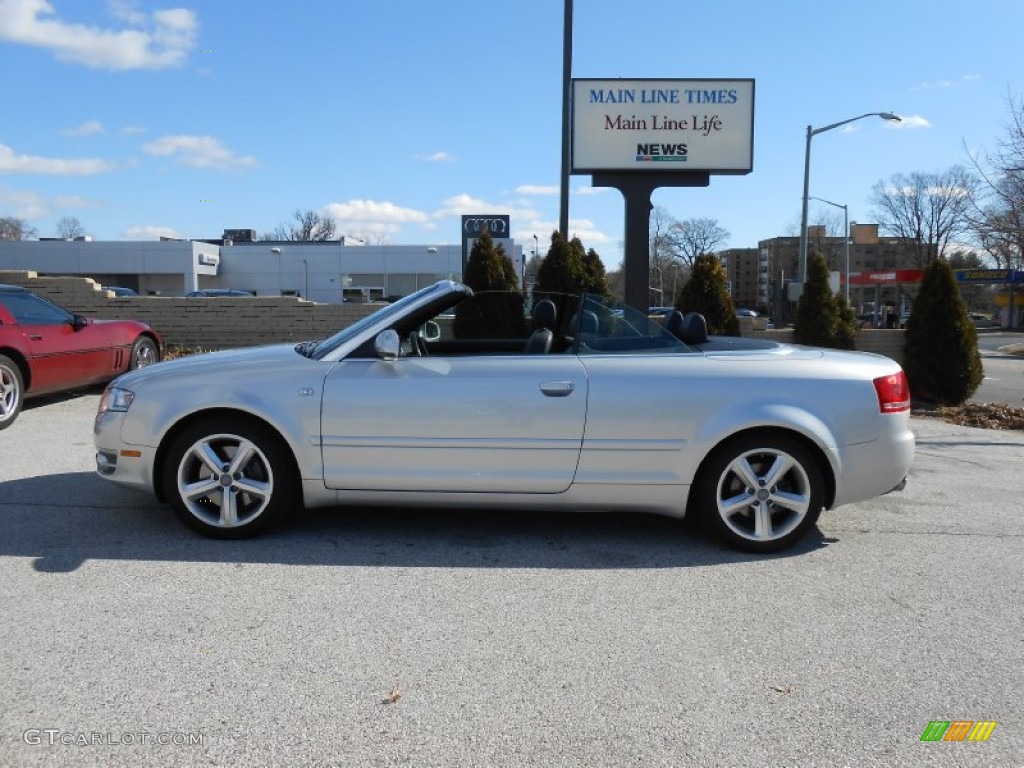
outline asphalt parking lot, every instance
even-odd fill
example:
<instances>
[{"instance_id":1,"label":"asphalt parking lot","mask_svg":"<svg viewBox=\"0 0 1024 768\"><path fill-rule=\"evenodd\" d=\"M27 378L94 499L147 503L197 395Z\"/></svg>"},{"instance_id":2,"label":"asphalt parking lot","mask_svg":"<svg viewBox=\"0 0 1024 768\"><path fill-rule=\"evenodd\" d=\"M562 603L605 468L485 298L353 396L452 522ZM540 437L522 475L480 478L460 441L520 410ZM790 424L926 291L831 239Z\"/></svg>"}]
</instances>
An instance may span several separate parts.
<instances>
[{"instance_id":1,"label":"asphalt parking lot","mask_svg":"<svg viewBox=\"0 0 1024 768\"><path fill-rule=\"evenodd\" d=\"M784 555L756 557L725 551L685 525L649 517L345 510L297 513L293 525L256 541L215 542L192 535L152 498L107 484L94 475L90 424L99 396L95 392L36 401L0 439L0 766L104 765L725 766L992 766L1024 764L1024 518L1016 491L1024 461L1024 433L986 431L915 418L919 452L906 491L825 514L812 540ZM934 720L996 721L986 742L921 742L923 731Z\"/></svg>"}]
</instances>

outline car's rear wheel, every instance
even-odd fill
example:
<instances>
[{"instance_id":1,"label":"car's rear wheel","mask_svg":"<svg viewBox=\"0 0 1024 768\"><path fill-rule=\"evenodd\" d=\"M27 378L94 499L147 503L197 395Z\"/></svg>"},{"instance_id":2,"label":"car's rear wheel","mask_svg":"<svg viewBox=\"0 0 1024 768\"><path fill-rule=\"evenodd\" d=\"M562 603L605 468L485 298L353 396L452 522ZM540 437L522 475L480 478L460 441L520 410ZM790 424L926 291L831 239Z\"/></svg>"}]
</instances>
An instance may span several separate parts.
<instances>
[{"instance_id":1,"label":"car's rear wheel","mask_svg":"<svg viewBox=\"0 0 1024 768\"><path fill-rule=\"evenodd\" d=\"M0 430L7 428L14 422L21 411L24 399L24 384L20 369L16 363L6 356L0 354Z\"/></svg>"},{"instance_id":2,"label":"car's rear wheel","mask_svg":"<svg viewBox=\"0 0 1024 768\"><path fill-rule=\"evenodd\" d=\"M287 448L278 436L265 426L232 418L206 419L185 429L175 440L168 452L164 468L164 488L179 519L195 531L212 538L243 538L263 531L289 508L301 504L294 464Z\"/></svg>"},{"instance_id":3,"label":"car's rear wheel","mask_svg":"<svg viewBox=\"0 0 1024 768\"><path fill-rule=\"evenodd\" d=\"M784 549L799 540L817 521L824 503L824 481L821 468L812 452L799 441L787 435L765 432L740 436L717 449L704 470L697 492L696 500L705 525L728 545L745 551L768 552Z\"/></svg>"},{"instance_id":4,"label":"car's rear wheel","mask_svg":"<svg viewBox=\"0 0 1024 768\"><path fill-rule=\"evenodd\" d=\"M159 352L156 344L151 338L143 336L136 340L132 348L129 367L130 371L140 368L159 362Z\"/></svg>"}]
</instances>

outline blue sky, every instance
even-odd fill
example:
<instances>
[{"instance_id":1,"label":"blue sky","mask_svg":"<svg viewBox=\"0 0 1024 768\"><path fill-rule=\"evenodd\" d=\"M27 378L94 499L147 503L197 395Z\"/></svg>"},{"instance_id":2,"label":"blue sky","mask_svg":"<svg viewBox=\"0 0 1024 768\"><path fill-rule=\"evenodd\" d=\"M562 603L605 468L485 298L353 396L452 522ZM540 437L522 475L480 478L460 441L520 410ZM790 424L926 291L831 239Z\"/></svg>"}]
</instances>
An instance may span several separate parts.
<instances>
[{"instance_id":1,"label":"blue sky","mask_svg":"<svg viewBox=\"0 0 1024 768\"><path fill-rule=\"evenodd\" d=\"M41 236L53 236L60 217L76 216L97 240L217 236L225 228L274 229L298 209L316 209L336 219L339 233L399 244L458 243L460 214L509 213L513 234L529 250L535 233L544 248L558 222L563 4L554 0L297 2L182 0L0 0L0 216L25 217ZM814 137L810 194L849 206L851 221L873 222L869 200L873 185L898 173L939 171L968 161L967 150L995 149L1009 117L1007 100L1024 92L1019 41L1024 19L1022 0L983 0L973 4L864 0L855 4L779 0L775 3L575 0L573 76L585 78L754 78L756 85L753 173L741 176L713 176L708 189L659 189L653 201L677 219L712 218L730 232L727 247L753 247L759 239L797 233L806 125L819 127L867 112L894 111L905 119L897 126L872 117ZM621 260L625 208L617 190L591 188L589 175L571 177L570 228L612 268ZM828 206L812 203L811 220L835 214Z\"/></svg>"}]
</instances>

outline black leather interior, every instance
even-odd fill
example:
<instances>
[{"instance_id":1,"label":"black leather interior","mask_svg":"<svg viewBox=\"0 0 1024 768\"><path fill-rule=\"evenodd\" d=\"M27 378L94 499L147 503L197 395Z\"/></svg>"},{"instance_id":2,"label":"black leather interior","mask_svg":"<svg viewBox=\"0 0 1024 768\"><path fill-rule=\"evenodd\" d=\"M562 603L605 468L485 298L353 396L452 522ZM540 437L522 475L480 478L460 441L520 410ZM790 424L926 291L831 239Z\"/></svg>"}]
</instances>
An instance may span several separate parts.
<instances>
[{"instance_id":1,"label":"black leather interior","mask_svg":"<svg viewBox=\"0 0 1024 768\"><path fill-rule=\"evenodd\" d=\"M535 329L526 343L523 353L530 354L545 354L550 352L554 339L554 333L557 327L557 308L552 300L544 299L536 304L533 309L533 324Z\"/></svg>"}]
</instances>

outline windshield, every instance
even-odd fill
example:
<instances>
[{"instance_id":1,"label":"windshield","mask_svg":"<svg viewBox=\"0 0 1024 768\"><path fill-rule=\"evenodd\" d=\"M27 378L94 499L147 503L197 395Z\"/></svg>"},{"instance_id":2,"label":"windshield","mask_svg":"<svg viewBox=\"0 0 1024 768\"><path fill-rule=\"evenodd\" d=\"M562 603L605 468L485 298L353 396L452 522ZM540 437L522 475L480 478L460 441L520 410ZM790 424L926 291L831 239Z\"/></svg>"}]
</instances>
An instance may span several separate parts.
<instances>
[{"instance_id":1,"label":"windshield","mask_svg":"<svg viewBox=\"0 0 1024 768\"><path fill-rule=\"evenodd\" d=\"M415 303L431 292L436 290L440 283L436 283L398 300L359 320L320 343L316 344L311 353L315 359L321 359L339 346L358 335L363 331L377 323L402 314L407 307Z\"/></svg>"},{"instance_id":2,"label":"windshield","mask_svg":"<svg viewBox=\"0 0 1024 768\"><path fill-rule=\"evenodd\" d=\"M597 296L588 294L584 298L580 320L579 341L577 349L579 354L640 354L688 352L689 348L664 328L661 322L632 307L615 303Z\"/></svg>"}]
</instances>

